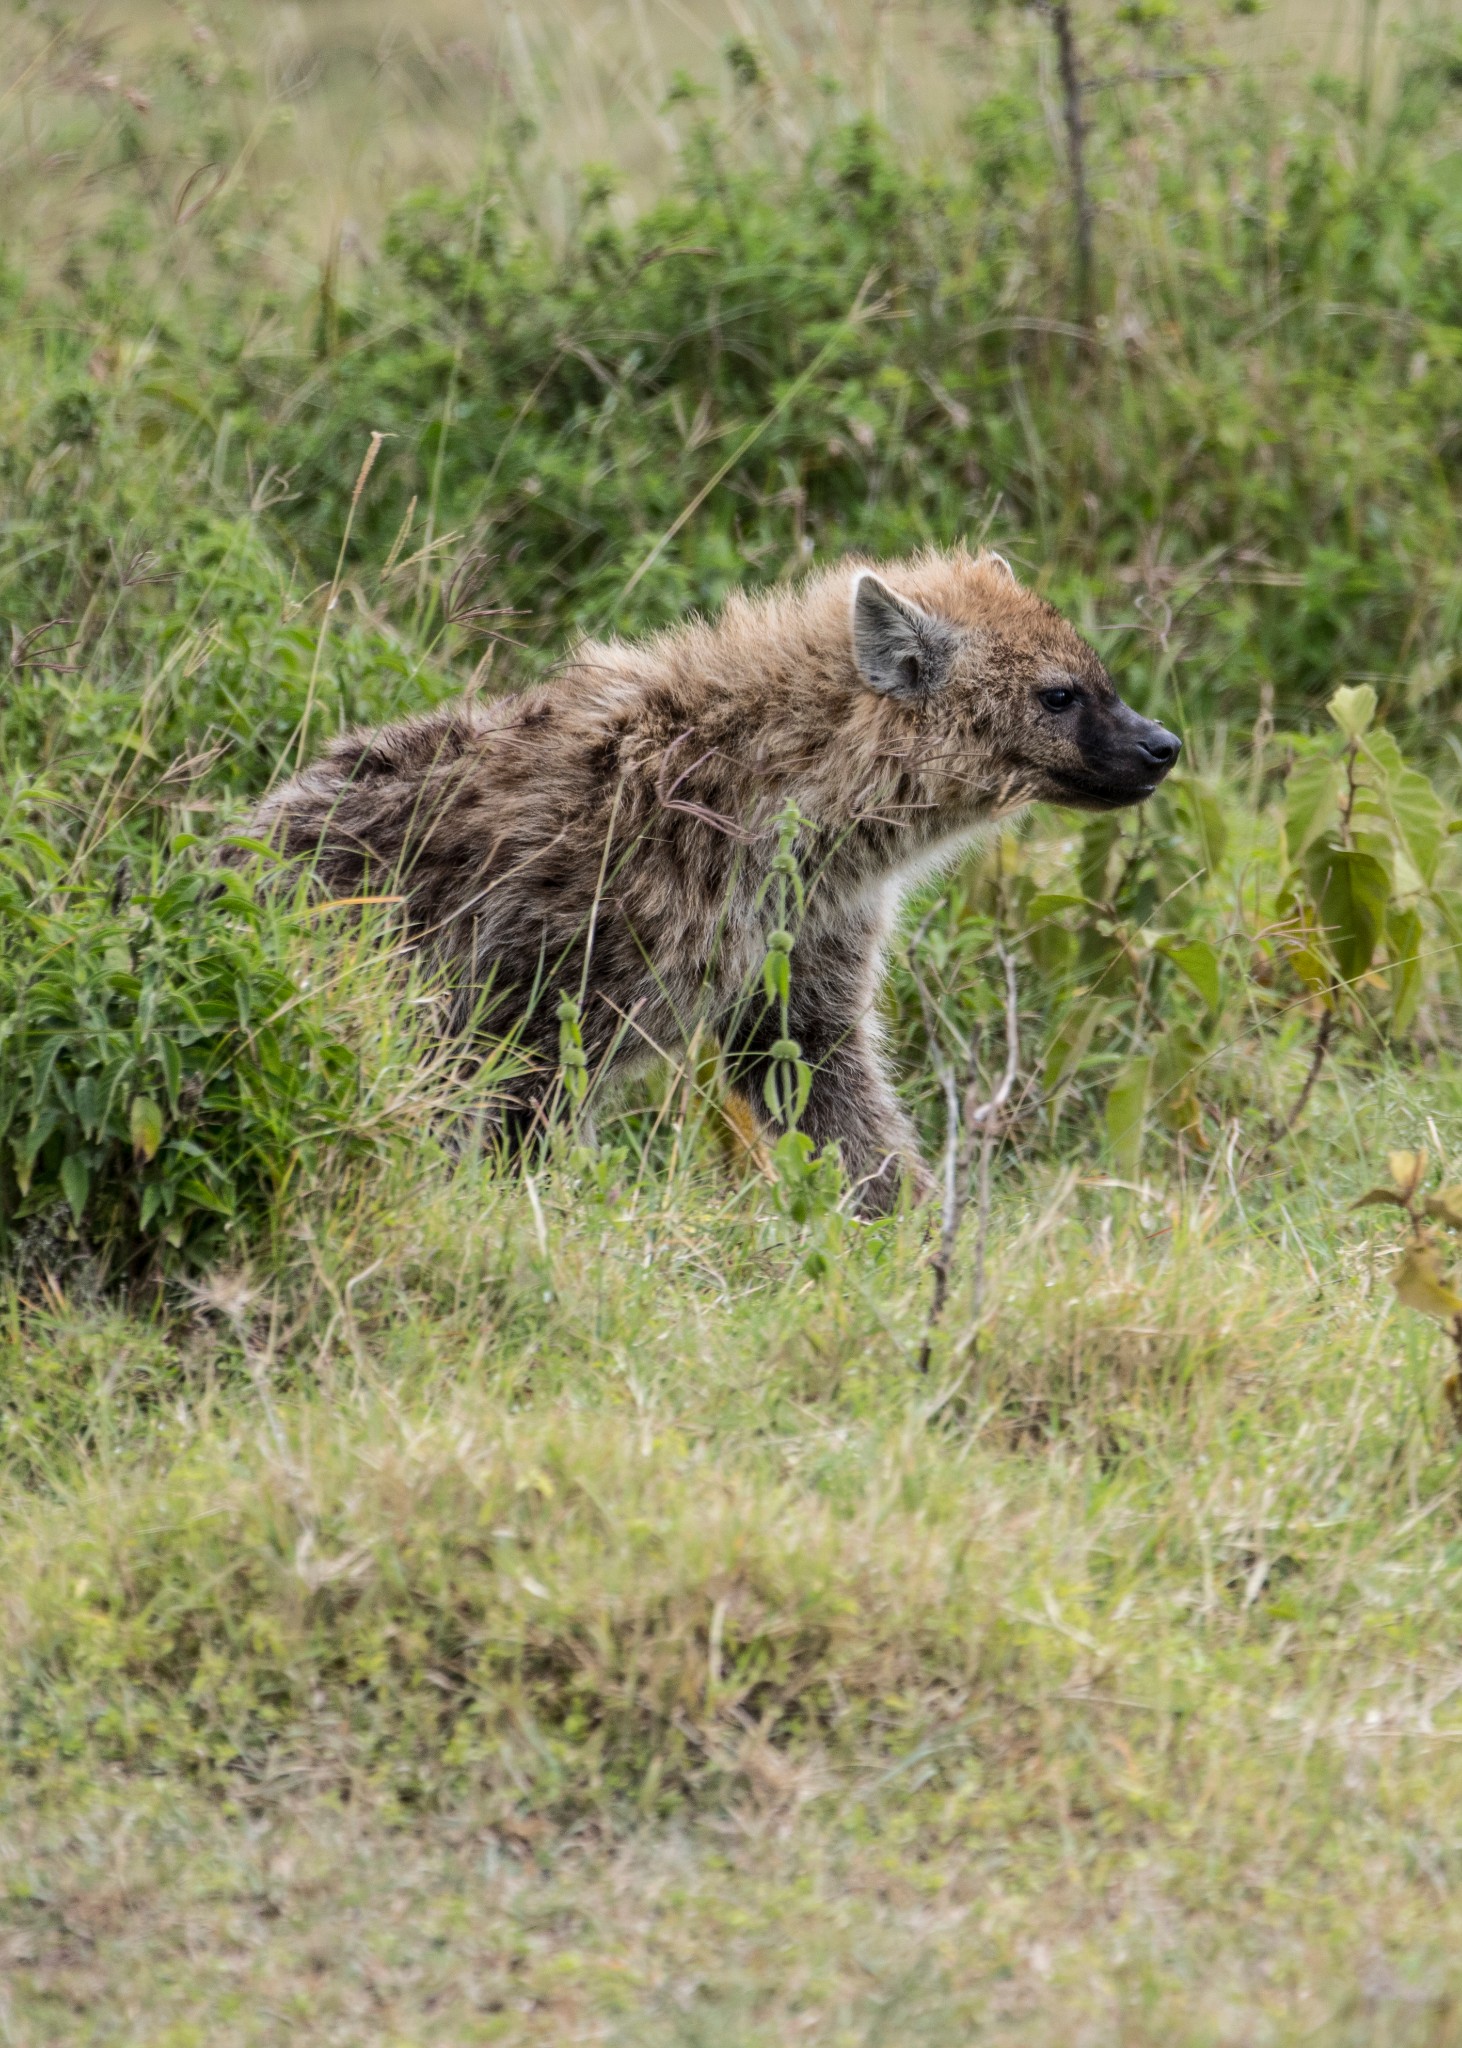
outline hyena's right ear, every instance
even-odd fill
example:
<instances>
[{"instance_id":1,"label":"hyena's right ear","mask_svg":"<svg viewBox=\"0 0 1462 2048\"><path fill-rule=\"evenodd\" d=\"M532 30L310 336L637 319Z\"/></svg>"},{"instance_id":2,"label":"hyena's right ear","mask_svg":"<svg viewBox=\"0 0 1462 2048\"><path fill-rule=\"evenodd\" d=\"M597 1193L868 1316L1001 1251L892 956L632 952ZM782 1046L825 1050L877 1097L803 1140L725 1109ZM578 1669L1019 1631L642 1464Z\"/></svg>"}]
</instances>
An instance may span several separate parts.
<instances>
[{"instance_id":1,"label":"hyena's right ear","mask_svg":"<svg viewBox=\"0 0 1462 2048\"><path fill-rule=\"evenodd\" d=\"M914 702L940 688L947 679L954 646L953 629L893 591L872 571L860 571L854 580L852 600L852 638L855 663L862 678L875 692Z\"/></svg>"}]
</instances>

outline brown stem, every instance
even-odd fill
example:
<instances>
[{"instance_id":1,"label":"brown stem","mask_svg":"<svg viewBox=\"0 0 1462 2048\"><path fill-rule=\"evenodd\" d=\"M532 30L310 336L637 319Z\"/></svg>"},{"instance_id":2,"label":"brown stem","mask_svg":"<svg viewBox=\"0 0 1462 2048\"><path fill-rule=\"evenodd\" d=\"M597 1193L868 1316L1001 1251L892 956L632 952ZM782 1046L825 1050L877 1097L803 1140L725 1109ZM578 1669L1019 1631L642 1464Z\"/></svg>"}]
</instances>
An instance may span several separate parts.
<instances>
[{"instance_id":1,"label":"brown stem","mask_svg":"<svg viewBox=\"0 0 1462 2048\"><path fill-rule=\"evenodd\" d=\"M1357 792L1356 769L1360 742L1352 739L1347 745L1346 756L1346 788L1339 805L1341 842L1348 849L1353 846L1351 823Z\"/></svg>"},{"instance_id":2,"label":"brown stem","mask_svg":"<svg viewBox=\"0 0 1462 2048\"><path fill-rule=\"evenodd\" d=\"M1072 218L1074 271L1073 288L1075 322L1086 331L1086 341L1089 348L1094 314L1093 294L1094 278L1094 213L1087 180L1086 153L1088 126L1084 112L1084 88L1071 14L1071 0L1045 0L1042 10L1050 21L1056 41L1066 135Z\"/></svg>"},{"instance_id":3,"label":"brown stem","mask_svg":"<svg viewBox=\"0 0 1462 2048\"><path fill-rule=\"evenodd\" d=\"M982 1104L973 1103L974 1077L969 1080L962 1115L951 1065L937 1054L947 1110L940 1240L931 1263L935 1280L917 1370L928 1374L934 1337L946 1307L957 1235L968 1194L974 1129L981 1128L978 1193L978 1218L972 1285L972 1327L977 1325L983 1302L990 1209L990 1163L1003 1112L1013 1091L1018 1074L1019 1056L1018 990L1014 958L998 943L995 949L1004 971L1006 1060L1001 1079L993 1094Z\"/></svg>"},{"instance_id":4,"label":"brown stem","mask_svg":"<svg viewBox=\"0 0 1462 2048\"><path fill-rule=\"evenodd\" d=\"M963 1205L959 1171L961 1131L958 1091L952 1066L941 1060L940 1080L945 1094L946 1126L942 1176L941 1226L938 1243L932 1258L933 1287L926 1329L918 1360L919 1373L928 1374L933 1338L946 1306L955 1242Z\"/></svg>"},{"instance_id":5,"label":"brown stem","mask_svg":"<svg viewBox=\"0 0 1462 2048\"><path fill-rule=\"evenodd\" d=\"M1287 1118L1273 1133L1275 1140L1286 1136L1295 1128L1305 1109L1325 1060L1333 1034L1336 1017L1335 1011L1327 1010L1323 1015L1316 1037L1310 1066L1299 1094Z\"/></svg>"}]
</instances>

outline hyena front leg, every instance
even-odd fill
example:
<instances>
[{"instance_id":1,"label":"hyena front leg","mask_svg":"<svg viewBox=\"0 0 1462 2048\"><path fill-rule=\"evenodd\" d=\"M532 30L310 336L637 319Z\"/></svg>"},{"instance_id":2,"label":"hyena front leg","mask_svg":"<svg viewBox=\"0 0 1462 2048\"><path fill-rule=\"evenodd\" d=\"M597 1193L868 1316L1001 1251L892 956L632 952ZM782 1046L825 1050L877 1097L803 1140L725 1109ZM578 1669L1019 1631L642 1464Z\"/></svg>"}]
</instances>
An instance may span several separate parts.
<instances>
[{"instance_id":1,"label":"hyena front leg","mask_svg":"<svg viewBox=\"0 0 1462 2048\"><path fill-rule=\"evenodd\" d=\"M836 1144L855 1193L855 1207L866 1216L885 1214L895 1205L903 1178L911 1179L921 1197L931 1191L932 1181L921 1161L915 1129L899 1104L883 1066L876 1024L866 1008L861 1015L811 1000L810 989L798 996L795 989L786 1024L812 1071L811 1089L799 1125L819 1149ZM779 1015L756 1000L754 1014L722 1020L721 1039L730 1078L764 1115L764 1084L775 1063L771 1048L782 1035Z\"/></svg>"}]
</instances>

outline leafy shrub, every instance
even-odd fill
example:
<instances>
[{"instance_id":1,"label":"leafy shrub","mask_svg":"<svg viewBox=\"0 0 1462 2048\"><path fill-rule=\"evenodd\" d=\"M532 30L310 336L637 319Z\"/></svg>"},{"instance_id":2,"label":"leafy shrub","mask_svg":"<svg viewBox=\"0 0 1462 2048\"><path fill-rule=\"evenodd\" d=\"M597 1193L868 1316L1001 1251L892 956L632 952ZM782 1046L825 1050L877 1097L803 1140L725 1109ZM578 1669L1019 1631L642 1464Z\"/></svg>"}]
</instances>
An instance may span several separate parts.
<instances>
[{"instance_id":1,"label":"leafy shrub","mask_svg":"<svg viewBox=\"0 0 1462 2048\"><path fill-rule=\"evenodd\" d=\"M274 355L239 366L232 401L257 456L292 471L279 520L322 577L333 563L359 458L373 430L392 435L355 528L353 559L381 560L414 505L414 536L452 530L534 661L580 627L643 627L848 546L893 553L993 522L1066 600L1142 605L1152 631L1122 649L1138 700L1166 691L1177 659L1202 647L1202 677L1187 684L1189 715L1252 715L1267 685L1288 719L1317 708L1339 673L1398 674L1390 708L1456 697L1455 645L1462 595L1450 542L1462 357L1455 345L1458 257L1448 232L1456 112L1446 95L1402 93L1380 145L1362 149L1319 93L1283 129L1263 101L1233 92L1202 99L1158 92L1153 119L1101 133L1094 173L1111 204L1101 223L1111 302L1089 356L1061 330L1066 313L1065 190L1030 96L1008 95L969 124L967 150L934 173L908 170L867 122L828 130L801 157L747 156L707 126L691 142L678 191L621 227L590 188L561 248L547 241L504 167L468 193L427 192L402 205L341 342L314 363ZM1162 240L1152 253L1126 223L1141 220Z\"/></svg>"},{"instance_id":2,"label":"leafy shrub","mask_svg":"<svg viewBox=\"0 0 1462 2048\"><path fill-rule=\"evenodd\" d=\"M96 1256L126 1272L160 1258L197 1266L267 1225L285 1194L303 1194L324 1169L385 1157L406 1135L419 1142L432 1105L429 1057L406 1012L396 1013L368 932L329 948L297 905L258 897L243 875L159 860L141 887L127 875L68 884L44 839L29 833L0 849L0 1225L7 1238L35 1219L66 1222Z\"/></svg>"},{"instance_id":3,"label":"leafy shrub","mask_svg":"<svg viewBox=\"0 0 1462 2048\"><path fill-rule=\"evenodd\" d=\"M220 800L261 790L298 741L308 706L314 738L351 723L382 720L439 701L451 681L392 638L354 619L333 627L323 659L320 618L292 593L290 571L256 516L225 519L168 504L180 516L152 547L137 532L72 585L46 594L47 603L106 603L112 616L105 633L76 660L65 618L18 650L14 686L0 702L0 748L19 770L45 767L52 785L65 781L66 806L52 806L47 835L62 845L97 803L126 815L131 833L165 839L173 828L169 809L192 794L206 816ZM101 520L122 510L82 499L54 509L53 529ZM12 540L39 546L44 518L12 531Z\"/></svg>"},{"instance_id":4,"label":"leafy shrub","mask_svg":"<svg viewBox=\"0 0 1462 2048\"><path fill-rule=\"evenodd\" d=\"M1462 821L1452 821L1427 775L1405 761L1392 735L1375 726L1376 692L1364 685L1337 690L1328 707L1344 742L1303 741L1286 789L1285 848L1289 872L1277 906L1287 923L1281 942L1291 968L1331 1011L1344 1001L1361 1019L1373 1016L1377 956L1386 973L1380 1019L1392 1034L1407 1030L1429 980L1428 964L1462 938L1454 887L1445 886L1442 859L1448 835L1462 828Z\"/></svg>"},{"instance_id":5,"label":"leafy shrub","mask_svg":"<svg viewBox=\"0 0 1462 2048\"><path fill-rule=\"evenodd\" d=\"M1331 698L1332 735L1279 734L1273 748L1282 765L1278 799L1251 809L1226 790L1184 770L1138 812L1071 819L1053 845L1006 840L970 866L922 930L946 1025L958 1041L978 1031L996 992L979 963L998 936L1018 948L1028 1009L1039 1017L1039 1064L1031 1087L1052 1131L1074 1105L1101 1115L1114 1165L1130 1176L1139 1170L1144 1140L1157 1127L1206 1151L1227 1119L1259 1106L1277 1136L1286 1122L1279 1103L1264 1100L1263 1042L1313 1018L1321 1059L1340 1023L1363 1045L1404 1044L1429 998L1437 1029L1457 993L1457 867L1449 845L1461 827L1429 778L1377 723L1374 690L1345 686ZM920 1066L926 1021L906 970L894 982L905 1043Z\"/></svg>"}]
</instances>

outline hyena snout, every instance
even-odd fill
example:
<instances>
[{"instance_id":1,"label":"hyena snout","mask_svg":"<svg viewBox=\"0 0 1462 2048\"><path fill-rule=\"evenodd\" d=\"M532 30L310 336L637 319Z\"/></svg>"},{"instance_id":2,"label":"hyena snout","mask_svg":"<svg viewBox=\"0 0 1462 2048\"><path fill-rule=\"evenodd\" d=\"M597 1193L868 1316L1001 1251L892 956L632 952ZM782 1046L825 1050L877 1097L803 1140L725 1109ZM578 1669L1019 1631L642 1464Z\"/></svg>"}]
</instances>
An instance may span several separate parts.
<instances>
[{"instance_id":1,"label":"hyena snout","mask_svg":"<svg viewBox=\"0 0 1462 2048\"><path fill-rule=\"evenodd\" d=\"M1151 794L1176 763L1181 751L1181 739L1159 723L1143 717L1119 700L1094 729L1084 736L1083 757L1087 772L1099 780L1111 800L1136 802Z\"/></svg>"}]
</instances>

